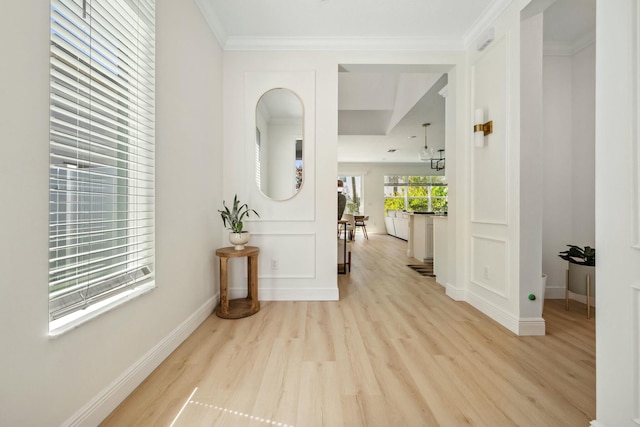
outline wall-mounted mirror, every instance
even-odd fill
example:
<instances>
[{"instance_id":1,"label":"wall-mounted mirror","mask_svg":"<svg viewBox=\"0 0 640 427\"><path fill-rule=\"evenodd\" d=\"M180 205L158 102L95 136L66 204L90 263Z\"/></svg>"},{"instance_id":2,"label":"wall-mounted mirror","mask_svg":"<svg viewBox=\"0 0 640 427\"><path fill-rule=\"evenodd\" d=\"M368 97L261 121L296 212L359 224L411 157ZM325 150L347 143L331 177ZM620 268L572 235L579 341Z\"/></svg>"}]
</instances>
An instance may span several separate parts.
<instances>
[{"instance_id":1,"label":"wall-mounted mirror","mask_svg":"<svg viewBox=\"0 0 640 427\"><path fill-rule=\"evenodd\" d=\"M304 142L303 137L303 105L299 97L289 89L277 88L268 91L261 96L256 107L256 123L255 166L257 186L264 195L273 200L285 200L291 198L300 190L304 180L303 155Z\"/></svg>"}]
</instances>

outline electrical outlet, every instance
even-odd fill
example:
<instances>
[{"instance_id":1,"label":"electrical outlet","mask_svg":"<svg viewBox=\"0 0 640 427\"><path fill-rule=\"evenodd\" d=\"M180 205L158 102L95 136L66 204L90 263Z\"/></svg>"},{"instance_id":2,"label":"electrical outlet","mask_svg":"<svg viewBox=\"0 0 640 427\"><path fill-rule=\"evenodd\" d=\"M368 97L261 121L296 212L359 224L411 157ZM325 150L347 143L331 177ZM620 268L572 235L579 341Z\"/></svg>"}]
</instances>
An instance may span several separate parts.
<instances>
[{"instance_id":1,"label":"electrical outlet","mask_svg":"<svg viewBox=\"0 0 640 427\"><path fill-rule=\"evenodd\" d=\"M276 259L271 259L271 269L273 270L277 270L278 268L278 260Z\"/></svg>"},{"instance_id":2,"label":"electrical outlet","mask_svg":"<svg viewBox=\"0 0 640 427\"><path fill-rule=\"evenodd\" d=\"M489 268L488 266L484 266L483 269L483 273L484 279L488 280L490 279Z\"/></svg>"}]
</instances>

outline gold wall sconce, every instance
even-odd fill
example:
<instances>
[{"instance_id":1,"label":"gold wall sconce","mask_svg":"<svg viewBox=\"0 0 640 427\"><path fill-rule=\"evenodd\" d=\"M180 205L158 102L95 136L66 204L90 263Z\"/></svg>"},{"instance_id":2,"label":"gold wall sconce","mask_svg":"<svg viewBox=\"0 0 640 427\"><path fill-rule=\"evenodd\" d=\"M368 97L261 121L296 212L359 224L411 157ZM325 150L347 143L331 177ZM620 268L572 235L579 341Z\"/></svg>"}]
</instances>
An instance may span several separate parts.
<instances>
[{"instance_id":1,"label":"gold wall sconce","mask_svg":"<svg viewBox=\"0 0 640 427\"><path fill-rule=\"evenodd\" d=\"M485 144L486 136L491 134L493 130L493 122L491 121L484 123L484 110L480 108L475 110L474 131L474 143L476 147L483 147Z\"/></svg>"}]
</instances>

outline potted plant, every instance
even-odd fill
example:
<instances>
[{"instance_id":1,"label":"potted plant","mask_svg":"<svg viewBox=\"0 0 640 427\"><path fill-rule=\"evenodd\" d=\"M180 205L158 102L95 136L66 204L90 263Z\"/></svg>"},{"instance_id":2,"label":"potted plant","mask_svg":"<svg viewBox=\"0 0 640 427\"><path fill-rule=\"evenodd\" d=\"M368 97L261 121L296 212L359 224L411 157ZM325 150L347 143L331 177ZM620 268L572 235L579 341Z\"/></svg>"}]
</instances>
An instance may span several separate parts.
<instances>
[{"instance_id":1,"label":"potted plant","mask_svg":"<svg viewBox=\"0 0 640 427\"><path fill-rule=\"evenodd\" d=\"M591 298L595 297L595 288L596 278L595 273L596 257L595 248L587 246L583 248L575 245L567 245L570 249L559 252L558 256L569 262L566 281L566 303L568 309L568 298L570 292L576 294L587 296L584 300L588 306L591 304Z\"/></svg>"},{"instance_id":2,"label":"potted plant","mask_svg":"<svg viewBox=\"0 0 640 427\"><path fill-rule=\"evenodd\" d=\"M564 251L560 252L559 255L562 259L566 260L573 264L591 266L595 266L595 249L588 246L582 248L578 246L572 245L566 245L571 249Z\"/></svg>"},{"instance_id":3,"label":"potted plant","mask_svg":"<svg viewBox=\"0 0 640 427\"><path fill-rule=\"evenodd\" d=\"M250 216L250 213L254 213L259 218L259 214L253 209L249 209L247 203L241 204L236 194L234 197L233 203L230 210L225 201L223 201L224 210L218 210L223 221L223 225L230 230L229 240L234 245L236 250L240 250L244 249L245 244L248 243L250 236L249 232L243 229L243 219Z\"/></svg>"}]
</instances>

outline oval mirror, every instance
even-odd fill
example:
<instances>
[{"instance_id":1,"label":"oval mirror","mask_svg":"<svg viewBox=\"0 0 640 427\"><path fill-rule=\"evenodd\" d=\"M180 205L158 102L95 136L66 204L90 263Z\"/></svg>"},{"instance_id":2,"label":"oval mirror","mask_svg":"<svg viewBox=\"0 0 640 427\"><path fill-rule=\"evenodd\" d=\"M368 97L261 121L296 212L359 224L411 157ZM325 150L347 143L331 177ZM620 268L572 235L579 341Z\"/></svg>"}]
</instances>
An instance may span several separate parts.
<instances>
[{"instance_id":1,"label":"oval mirror","mask_svg":"<svg viewBox=\"0 0 640 427\"><path fill-rule=\"evenodd\" d=\"M300 189L304 179L303 156L303 106L299 97L289 89L277 88L268 91L261 96L256 107L256 143L255 147L256 159L255 169L257 186L264 195L273 200L285 200L294 196Z\"/></svg>"}]
</instances>

